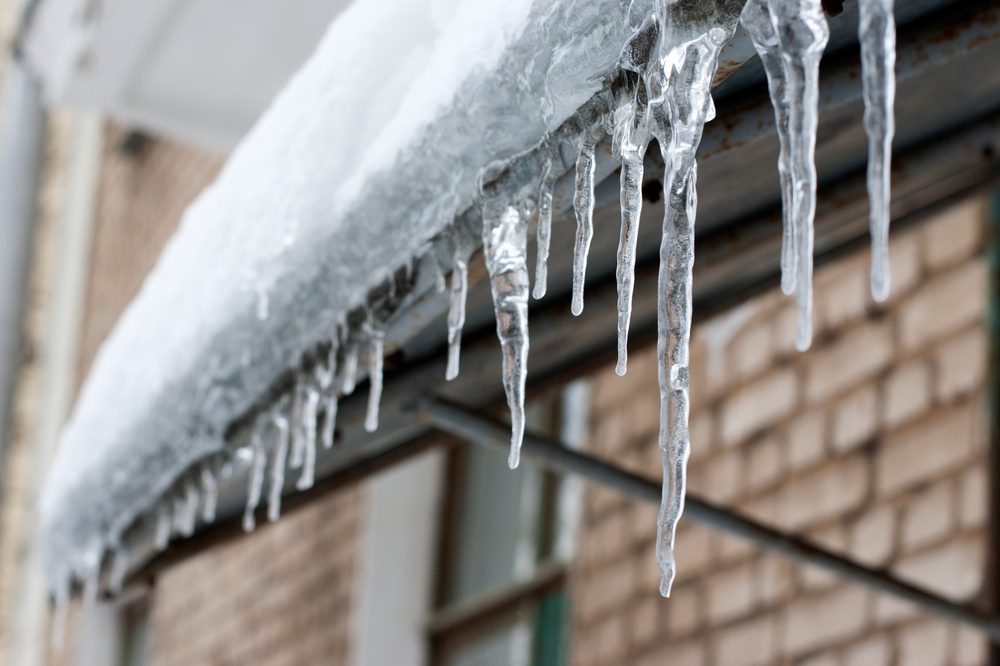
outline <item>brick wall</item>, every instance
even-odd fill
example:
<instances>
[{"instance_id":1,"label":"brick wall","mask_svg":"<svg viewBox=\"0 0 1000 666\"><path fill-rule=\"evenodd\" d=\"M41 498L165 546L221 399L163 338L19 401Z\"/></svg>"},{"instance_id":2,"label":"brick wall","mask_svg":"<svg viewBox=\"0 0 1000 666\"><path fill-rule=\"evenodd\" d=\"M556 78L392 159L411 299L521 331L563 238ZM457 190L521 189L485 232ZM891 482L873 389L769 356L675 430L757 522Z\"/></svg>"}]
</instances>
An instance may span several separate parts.
<instances>
[{"instance_id":1,"label":"brick wall","mask_svg":"<svg viewBox=\"0 0 1000 666\"><path fill-rule=\"evenodd\" d=\"M913 228L895 234L891 244L893 295L887 304L875 306L867 295L868 251L857 252L817 271L815 290L815 343L807 354L794 352L794 304L771 292L695 330L691 356L692 416L691 492L746 513L766 523L806 535L836 552L845 553L958 601L976 601L983 584L987 483L985 472L986 413L982 395L988 348L983 322L988 298L985 258L985 200L978 198L960 203ZM926 616L903 603L759 551L748 544L683 520L678 533L678 575L672 599L659 599L653 550L656 510L607 490L588 486L579 560L573 566L572 664L579 666L634 664L745 666L768 664L850 665L859 664L982 664L985 644L972 632ZM630 358L629 376L620 379L608 370L595 377L590 450L633 470L659 479L658 416L655 349Z\"/></svg>"}]
</instances>

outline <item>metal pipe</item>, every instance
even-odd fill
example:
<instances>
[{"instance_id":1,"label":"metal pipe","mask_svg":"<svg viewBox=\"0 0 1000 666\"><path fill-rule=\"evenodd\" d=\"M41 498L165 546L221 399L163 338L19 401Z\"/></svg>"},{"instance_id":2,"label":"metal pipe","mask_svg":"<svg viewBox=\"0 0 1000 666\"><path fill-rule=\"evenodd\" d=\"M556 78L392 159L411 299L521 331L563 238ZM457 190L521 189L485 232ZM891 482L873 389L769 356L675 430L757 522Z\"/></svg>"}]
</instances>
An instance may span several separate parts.
<instances>
[{"instance_id":1,"label":"metal pipe","mask_svg":"<svg viewBox=\"0 0 1000 666\"><path fill-rule=\"evenodd\" d=\"M929 612L980 631L995 640L1000 640L1000 620L986 615L971 607L949 601L899 579L884 570L873 570L845 557L830 552L800 537L785 533L736 514L729 510L688 494L685 507L685 517L707 526L748 541L763 549L782 554L800 563L817 566L841 578L910 602ZM522 447L523 454L553 471L576 474L644 501L659 505L661 488L659 484L623 470L591 456L574 451L549 438L526 433ZM509 443L509 426L482 416L456 405L439 400L429 400L420 405L419 412L421 418L440 430L474 443L505 449Z\"/></svg>"}]
</instances>

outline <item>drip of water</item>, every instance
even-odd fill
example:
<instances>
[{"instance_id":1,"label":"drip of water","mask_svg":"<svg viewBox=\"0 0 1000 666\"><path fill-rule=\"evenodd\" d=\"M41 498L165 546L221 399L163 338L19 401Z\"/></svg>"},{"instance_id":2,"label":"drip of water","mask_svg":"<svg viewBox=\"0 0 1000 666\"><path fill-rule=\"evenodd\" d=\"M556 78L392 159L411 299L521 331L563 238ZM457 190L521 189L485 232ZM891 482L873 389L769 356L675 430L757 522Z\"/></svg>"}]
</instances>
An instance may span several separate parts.
<instances>
[{"instance_id":1,"label":"drip of water","mask_svg":"<svg viewBox=\"0 0 1000 666\"><path fill-rule=\"evenodd\" d=\"M870 284L873 300L883 301L888 298L890 291L888 244L890 217L891 146L894 133L893 111L895 92L894 68L896 39L892 0L861 0L859 4L860 16L859 27L862 61L862 81L865 106L864 124L869 140L867 181L870 203L871 267Z\"/></svg>"},{"instance_id":2,"label":"drip of water","mask_svg":"<svg viewBox=\"0 0 1000 666\"><path fill-rule=\"evenodd\" d=\"M491 292L495 308L498 336L502 349L503 383L511 416L512 431L510 452L508 463L512 469L518 466L524 431L524 399L528 349L529 345L527 310L529 285L527 265L527 222L525 216L514 206L496 201L485 201L483 207L483 246L487 270L490 276Z\"/></svg>"},{"instance_id":3,"label":"drip of water","mask_svg":"<svg viewBox=\"0 0 1000 666\"><path fill-rule=\"evenodd\" d=\"M451 278L450 302L447 320L448 324L448 357L446 371L446 380L450 381L457 377L459 373L460 354L462 330L464 326L468 284L468 250L460 247L455 250L454 267Z\"/></svg>"},{"instance_id":4,"label":"drip of water","mask_svg":"<svg viewBox=\"0 0 1000 666\"><path fill-rule=\"evenodd\" d=\"M371 326L369 342L369 372L370 388L364 425L366 432L373 432L377 430L379 418L379 409L383 386L385 328L378 326Z\"/></svg>"}]
</instances>

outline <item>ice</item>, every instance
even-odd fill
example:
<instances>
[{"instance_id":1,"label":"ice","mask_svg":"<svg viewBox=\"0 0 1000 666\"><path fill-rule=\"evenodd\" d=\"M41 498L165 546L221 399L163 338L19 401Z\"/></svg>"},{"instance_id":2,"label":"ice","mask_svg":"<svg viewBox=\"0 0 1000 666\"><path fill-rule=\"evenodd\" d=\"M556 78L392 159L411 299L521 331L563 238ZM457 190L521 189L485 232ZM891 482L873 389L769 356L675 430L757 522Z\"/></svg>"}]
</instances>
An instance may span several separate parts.
<instances>
[{"instance_id":1,"label":"ice","mask_svg":"<svg viewBox=\"0 0 1000 666\"><path fill-rule=\"evenodd\" d=\"M359 356L360 351L359 346L356 342L349 341L346 347L341 380L341 390L344 395L351 395L356 387Z\"/></svg>"},{"instance_id":2,"label":"ice","mask_svg":"<svg viewBox=\"0 0 1000 666\"><path fill-rule=\"evenodd\" d=\"M172 529L172 521L167 501L163 501L158 511L155 530L154 543L156 550L162 552L168 547Z\"/></svg>"},{"instance_id":3,"label":"ice","mask_svg":"<svg viewBox=\"0 0 1000 666\"><path fill-rule=\"evenodd\" d=\"M120 545L115 548L110 571L108 587L109 591L112 595L119 595L124 586L124 582L127 575L130 563L130 551L125 547Z\"/></svg>"},{"instance_id":4,"label":"ice","mask_svg":"<svg viewBox=\"0 0 1000 666\"><path fill-rule=\"evenodd\" d=\"M448 356L446 370L446 380L450 381L456 378L459 373L461 341L462 330L464 326L468 285L468 273L469 249L459 246L455 251L449 299L449 308L447 317L448 331L447 337L448 345Z\"/></svg>"},{"instance_id":5,"label":"ice","mask_svg":"<svg viewBox=\"0 0 1000 666\"><path fill-rule=\"evenodd\" d=\"M271 467L271 475L269 489L267 509L267 517L270 522L276 522L280 517L282 493L284 488L285 472L289 443L289 432L291 425L286 417L275 413L272 418L273 427L277 434L277 438L272 456Z\"/></svg>"},{"instance_id":6,"label":"ice","mask_svg":"<svg viewBox=\"0 0 1000 666\"><path fill-rule=\"evenodd\" d=\"M553 196L554 181L552 175L552 162L548 160L543 171L538 197L537 208L537 230L536 267L532 297L539 299L543 298L547 291L548 257L550 252Z\"/></svg>"},{"instance_id":7,"label":"ice","mask_svg":"<svg viewBox=\"0 0 1000 666\"><path fill-rule=\"evenodd\" d=\"M878 302L888 298L890 290L888 243L890 211L891 146L894 133L893 111L895 91L894 67L895 63L895 26L893 12L893 0L861 0L859 4L860 18L859 27L862 61L862 83L865 107L864 124L869 140L867 179L870 202L871 266L870 286L872 297Z\"/></svg>"},{"instance_id":8,"label":"ice","mask_svg":"<svg viewBox=\"0 0 1000 666\"><path fill-rule=\"evenodd\" d=\"M207 525L215 522L218 494L218 475L212 464L207 462L202 464L200 474L202 505L202 519Z\"/></svg>"},{"instance_id":9,"label":"ice","mask_svg":"<svg viewBox=\"0 0 1000 666\"><path fill-rule=\"evenodd\" d=\"M379 408L382 394L383 384L385 329L380 325L371 324L369 328L369 373L370 387L364 427L367 432L377 431L379 418Z\"/></svg>"},{"instance_id":10,"label":"ice","mask_svg":"<svg viewBox=\"0 0 1000 666\"><path fill-rule=\"evenodd\" d=\"M574 250L572 296L571 310L573 315L579 315L583 312L584 292L584 285L588 255L593 235L595 153L596 137L584 136L576 164L576 177L573 202L577 225Z\"/></svg>"},{"instance_id":11,"label":"ice","mask_svg":"<svg viewBox=\"0 0 1000 666\"><path fill-rule=\"evenodd\" d=\"M498 336L502 351L502 380L511 417L511 445L508 463L511 469L518 467L524 430L524 403L529 341L528 332L528 314L527 223L526 216L516 206L493 200L483 203L483 248L495 310Z\"/></svg>"},{"instance_id":12,"label":"ice","mask_svg":"<svg viewBox=\"0 0 1000 666\"><path fill-rule=\"evenodd\" d=\"M307 389L307 381L303 372L298 372L296 376L295 388L293 394L292 409L290 417L291 447L291 454L289 458L289 467L296 469L301 468L305 455L307 419L305 408Z\"/></svg>"},{"instance_id":13,"label":"ice","mask_svg":"<svg viewBox=\"0 0 1000 666\"><path fill-rule=\"evenodd\" d=\"M262 437L262 425L258 422L251 436L251 442L252 458L250 470L247 497L242 523L242 530L248 533L254 531L256 524L255 513L260 502L262 492L267 459Z\"/></svg>"},{"instance_id":14,"label":"ice","mask_svg":"<svg viewBox=\"0 0 1000 666\"><path fill-rule=\"evenodd\" d=\"M307 490L313 486L315 477L317 425L320 396L319 391L313 387L307 388L304 412L304 455L301 474L296 484L297 490Z\"/></svg>"},{"instance_id":15,"label":"ice","mask_svg":"<svg viewBox=\"0 0 1000 666\"><path fill-rule=\"evenodd\" d=\"M339 348L337 338L333 339L327 357L326 375L330 381L320 381L321 388L326 394L324 409L324 420L321 435L323 449L330 449L333 445L338 407L338 399L337 388L334 381L337 373L337 359Z\"/></svg>"},{"instance_id":16,"label":"ice","mask_svg":"<svg viewBox=\"0 0 1000 666\"><path fill-rule=\"evenodd\" d=\"M182 537L189 537L193 534L196 521L198 504L200 499L197 487L191 478L186 478L183 484L183 494L178 500L174 516L177 530Z\"/></svg>"}]
</instances>

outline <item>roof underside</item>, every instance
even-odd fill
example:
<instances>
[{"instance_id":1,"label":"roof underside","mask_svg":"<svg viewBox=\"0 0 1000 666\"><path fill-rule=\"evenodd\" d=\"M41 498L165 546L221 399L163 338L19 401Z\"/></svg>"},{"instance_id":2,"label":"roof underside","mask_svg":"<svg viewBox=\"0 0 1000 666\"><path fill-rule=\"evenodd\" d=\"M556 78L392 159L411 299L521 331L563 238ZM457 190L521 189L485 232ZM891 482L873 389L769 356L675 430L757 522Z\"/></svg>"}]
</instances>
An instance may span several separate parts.
<instances>
[{"instance_id":1,"label":"roof underside","mask_svg":"<svg viewBox=\"0 0 1000 666\"><path fill-rule=\"evenodd\" d=\"M444 384L444 297L434 290L434 263L449 265L454 233L478 239L474 179L486 162L531 148L549 130L566 142L561 173L572 167L575 133L611 104L605 88L627 30L618 1L595 2L587 12L563 12L572 2L557 2L557 17L537 34L506 34L494 26L515 25L536 10L529 1L496 4L486 27L502 37L489 49L471 49L445 25L385 37L398 46L392 52L351 50L347 36L426 22L425 2L381 3L381 8L354 8L332 27L320 49L236 151L219 179L187 213L180 232L100 353L61 444L60 458L46 491L45 516L50 565L86 568L96 539L130 528L125 537L148 556L152 521L142 520L190 467L208 456L244 442L250 416L287 397L298 358L326 340L340 317L372 303L393 315L387 346L396 353L388 367L379 432L364 433L364 394L341 402L337 447L320 453L316 477L327 480L407 446L428 431L408 410L415 397L433 392L481 408L502 398L492 307L482 272L473 269L462 364L467 371L451 384ZM923 0L900 3L894 218L997 177L995 158L980 153L998 134L1000 70L981 64L1000 61L996 9L984 4ZM729 304L754 289L776 285L780 222L773 121L760 68L755 61L735 71L753 52L739 34L726 58L728 79L716 88L717 121L707 126L699 157L700 200L695 290L696 316ZM614 274L618 227L616 163L607 149L598 151L598 198L585 313L569 321L572 233L567 217L556 215L547 299L531 304L532 346L528 380L535 386L610 360L615 348ZM817 165L821 181L816 248L821 258L858 239L866 229L863 176L865 160L853 4L832 22L833 35L824 61ZM647 222L640 232L632 340L641 345L655 329L655 277L660 225ZM219 519L238 516L246 493L246 470L239 467L221 488ZM526 92L504 78L503 71L529 63L544 71ZM568 176L558 183L554 210L564 213L572 206ZM535 109L532 124L514 104L537 104L548 92L552 110ZM661 218L662 206L647 201L646 220ZM648 157L647 178L655 181L663 167ZM522 46L549 39L545 57ZM386 300L391 272L400 296ZM415 259L417 266L410 279L401 268ZM458 66L467 48L478 57ZM359 61L374 67L363 71L348 66ZM418 60L424 68L400 66Z\"/></svg>"}]
</instances>

